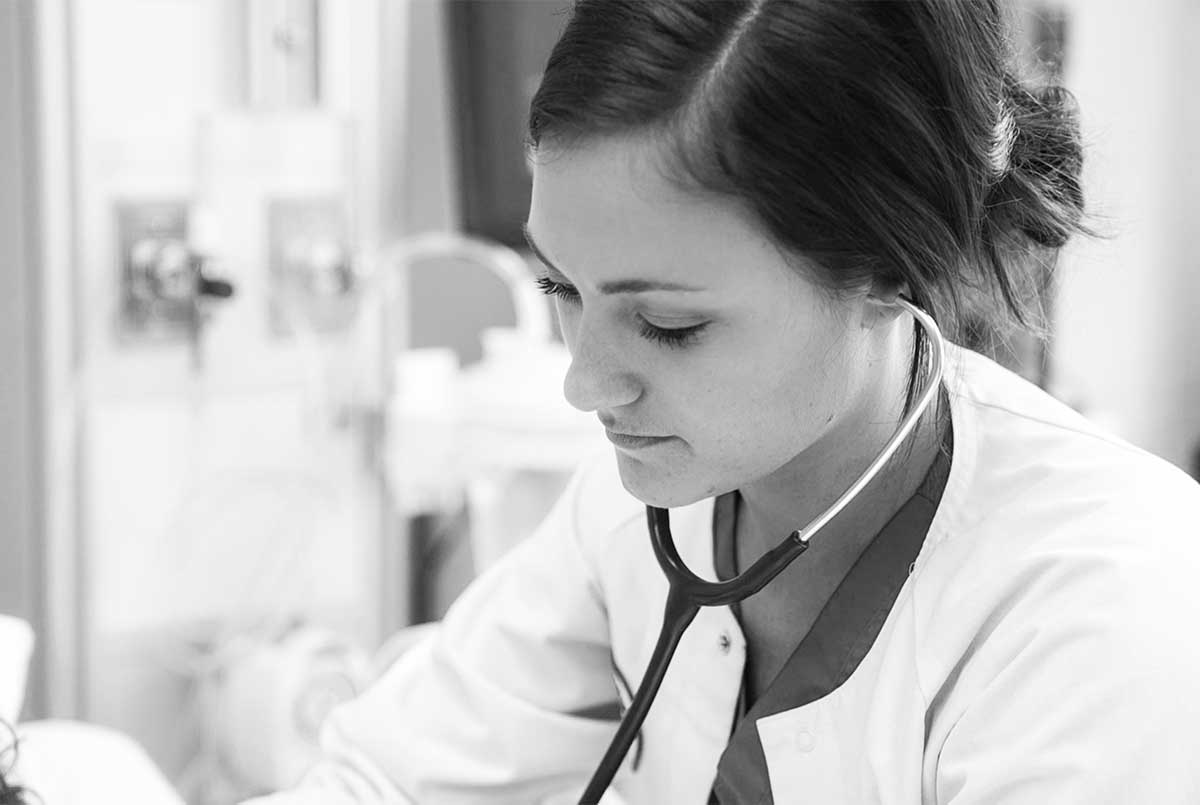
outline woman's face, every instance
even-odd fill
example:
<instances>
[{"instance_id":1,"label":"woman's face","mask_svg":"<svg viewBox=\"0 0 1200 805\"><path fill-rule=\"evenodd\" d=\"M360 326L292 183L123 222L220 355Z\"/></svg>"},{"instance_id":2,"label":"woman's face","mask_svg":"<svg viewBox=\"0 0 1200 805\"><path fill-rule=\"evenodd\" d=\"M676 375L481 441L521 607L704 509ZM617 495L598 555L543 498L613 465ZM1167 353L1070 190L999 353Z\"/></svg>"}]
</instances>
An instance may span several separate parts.
<instances>
[{"instance_id":1,"label":"woman's face","mask_svg":"<svg viewBox=\"0 0 1200 805\"><path fill-rule=\"evenodd\" d=\"M829 455L828 446L849 437L873 411L873 353L867 308L860 300L839 301L791 267L749 214L731 200L688 194L662 179L650 147L631 140L606 140L536 162L527 234L545 265L543 288L558 295L557 312L572 362L563 386L567 400L579 410L595 412L613 440L624 485L629 492L651 506L676 507L744 486L808 455ZM616 434L657 437L634 445Z\"/></svg>"}]
</instances>

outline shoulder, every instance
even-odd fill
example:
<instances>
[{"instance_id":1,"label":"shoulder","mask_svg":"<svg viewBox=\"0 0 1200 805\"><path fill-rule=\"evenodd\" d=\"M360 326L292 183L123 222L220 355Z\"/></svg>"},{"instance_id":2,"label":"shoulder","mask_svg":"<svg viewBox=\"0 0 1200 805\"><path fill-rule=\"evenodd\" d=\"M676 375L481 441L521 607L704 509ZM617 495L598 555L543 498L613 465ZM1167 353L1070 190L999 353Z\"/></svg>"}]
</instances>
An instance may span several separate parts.
<instances>
[{"instance_id":1,"label":"shoulder","mask_svg":"<svg viewBox=\"0 0 1200 805\"><path fill-rule=\"evenodd\" d=\"M962 446L963 471L948 505L962 508L960 523L965 526L986 526L989 521L1023 525L1032 540L1043 534L1094 536L1107 522L1109 530L1144 531L1154 526L1200 533L1200 486L1179 468L1109 433L1028 382L979 355L957 348L947 376L956 436L954 460L957 464Z\"/></svg>"},{"instance_id":2,"label":"shoulder","mask_svg":"<svg viewBox=\"0 0 1200 805\"><path fill-rule=\"evenodd\" d=\"M959 355L950 380L955 438L954 465L920 565L915 596L926 684L935 687L950 674L997 675L1021 657L1107 669L1108 674L1147 673L1147 662L1164 672L1200 670L1200 653L1180 646L1177 635L1194 630L1200 604L1200 487L1178 468L1107 433L1026 382L978 356Z\"/></svg>"}]
</instances>

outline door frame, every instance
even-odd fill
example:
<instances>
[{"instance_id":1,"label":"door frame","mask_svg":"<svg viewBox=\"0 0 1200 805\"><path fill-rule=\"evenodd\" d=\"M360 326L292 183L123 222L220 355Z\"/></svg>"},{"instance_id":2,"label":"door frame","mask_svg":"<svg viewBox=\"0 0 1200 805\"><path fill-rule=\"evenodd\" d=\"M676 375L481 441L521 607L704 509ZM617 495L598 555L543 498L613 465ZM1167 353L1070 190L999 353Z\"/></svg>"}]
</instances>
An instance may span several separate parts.
<instances>
[{"instance_id":1,"label":"door frame","mask_svg":"<svg viewBox=\"0 0 1200 805\"><path fill-rule=\"evenodd\" d=\"M28 619L38 638L30 670L23 717L73 717L79 714L81 593L79 567L82 561L78 496L78 421L75 388L77 359L73 216L73 146L69 60L70 0L13 0L0 4L0 345L0 529L0 611Z\"/></svg>"}]
</instances>

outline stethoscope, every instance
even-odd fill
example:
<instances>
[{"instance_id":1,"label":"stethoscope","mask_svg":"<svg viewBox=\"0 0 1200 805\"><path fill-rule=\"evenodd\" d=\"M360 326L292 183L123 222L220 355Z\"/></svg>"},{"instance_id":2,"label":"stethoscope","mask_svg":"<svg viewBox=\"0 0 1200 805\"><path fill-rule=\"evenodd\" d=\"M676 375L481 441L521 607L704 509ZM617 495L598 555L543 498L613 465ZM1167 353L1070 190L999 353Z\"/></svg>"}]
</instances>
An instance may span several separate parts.
<instances>
[{"instance_id":1,"label":"stethoscope","mask_svg":"<svg viewBox=\"0 0 1200 805\"><path fill-rule=\"evenodd\" d=\"M909 312L924 330L930 341L931 365L929 382L917 404L904 419L893 436L859 478L826 510L801 530L794 531L737 577L723 582L708 582L695 575L680 557L671 535L668 509L646 506L648 527L654 552L669 584L662 627L645 675L606 752L579 801L580 805L597 805L637 735L656 695L681 637L702 606L722 606L742 601L758 592L807 549L809 540L851 502L878 473L912 431L935 397L941 382L945 357L945 342L937 325L929 315L905 298L898 296L895 303Z\"/></svg>"}]
</instances>

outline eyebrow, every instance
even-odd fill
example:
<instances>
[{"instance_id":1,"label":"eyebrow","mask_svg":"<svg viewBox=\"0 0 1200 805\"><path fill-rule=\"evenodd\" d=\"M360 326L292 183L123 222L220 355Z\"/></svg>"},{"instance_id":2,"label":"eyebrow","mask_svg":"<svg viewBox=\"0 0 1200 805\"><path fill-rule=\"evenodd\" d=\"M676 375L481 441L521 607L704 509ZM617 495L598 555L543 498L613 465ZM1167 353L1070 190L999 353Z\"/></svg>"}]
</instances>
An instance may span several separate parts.
<instances>
[{"instance_id":1,"label":"eyebrow","mask_svg":"<svg viewBox=\"0 0 1200 805\"><path fill-rule=\"evenodd\" d=\"M624 279L602 283L599 288L601 294L610 295L664 290L669 291L676 291L693 292L706 290L699 287L672 282L651 281L642 279ZM565 277L562 271L555 266L541 251L534 240L529 230L527 223L522 223L522 231L526 241L537 258L551 270Z\"/></svg>"}]
</instances>

